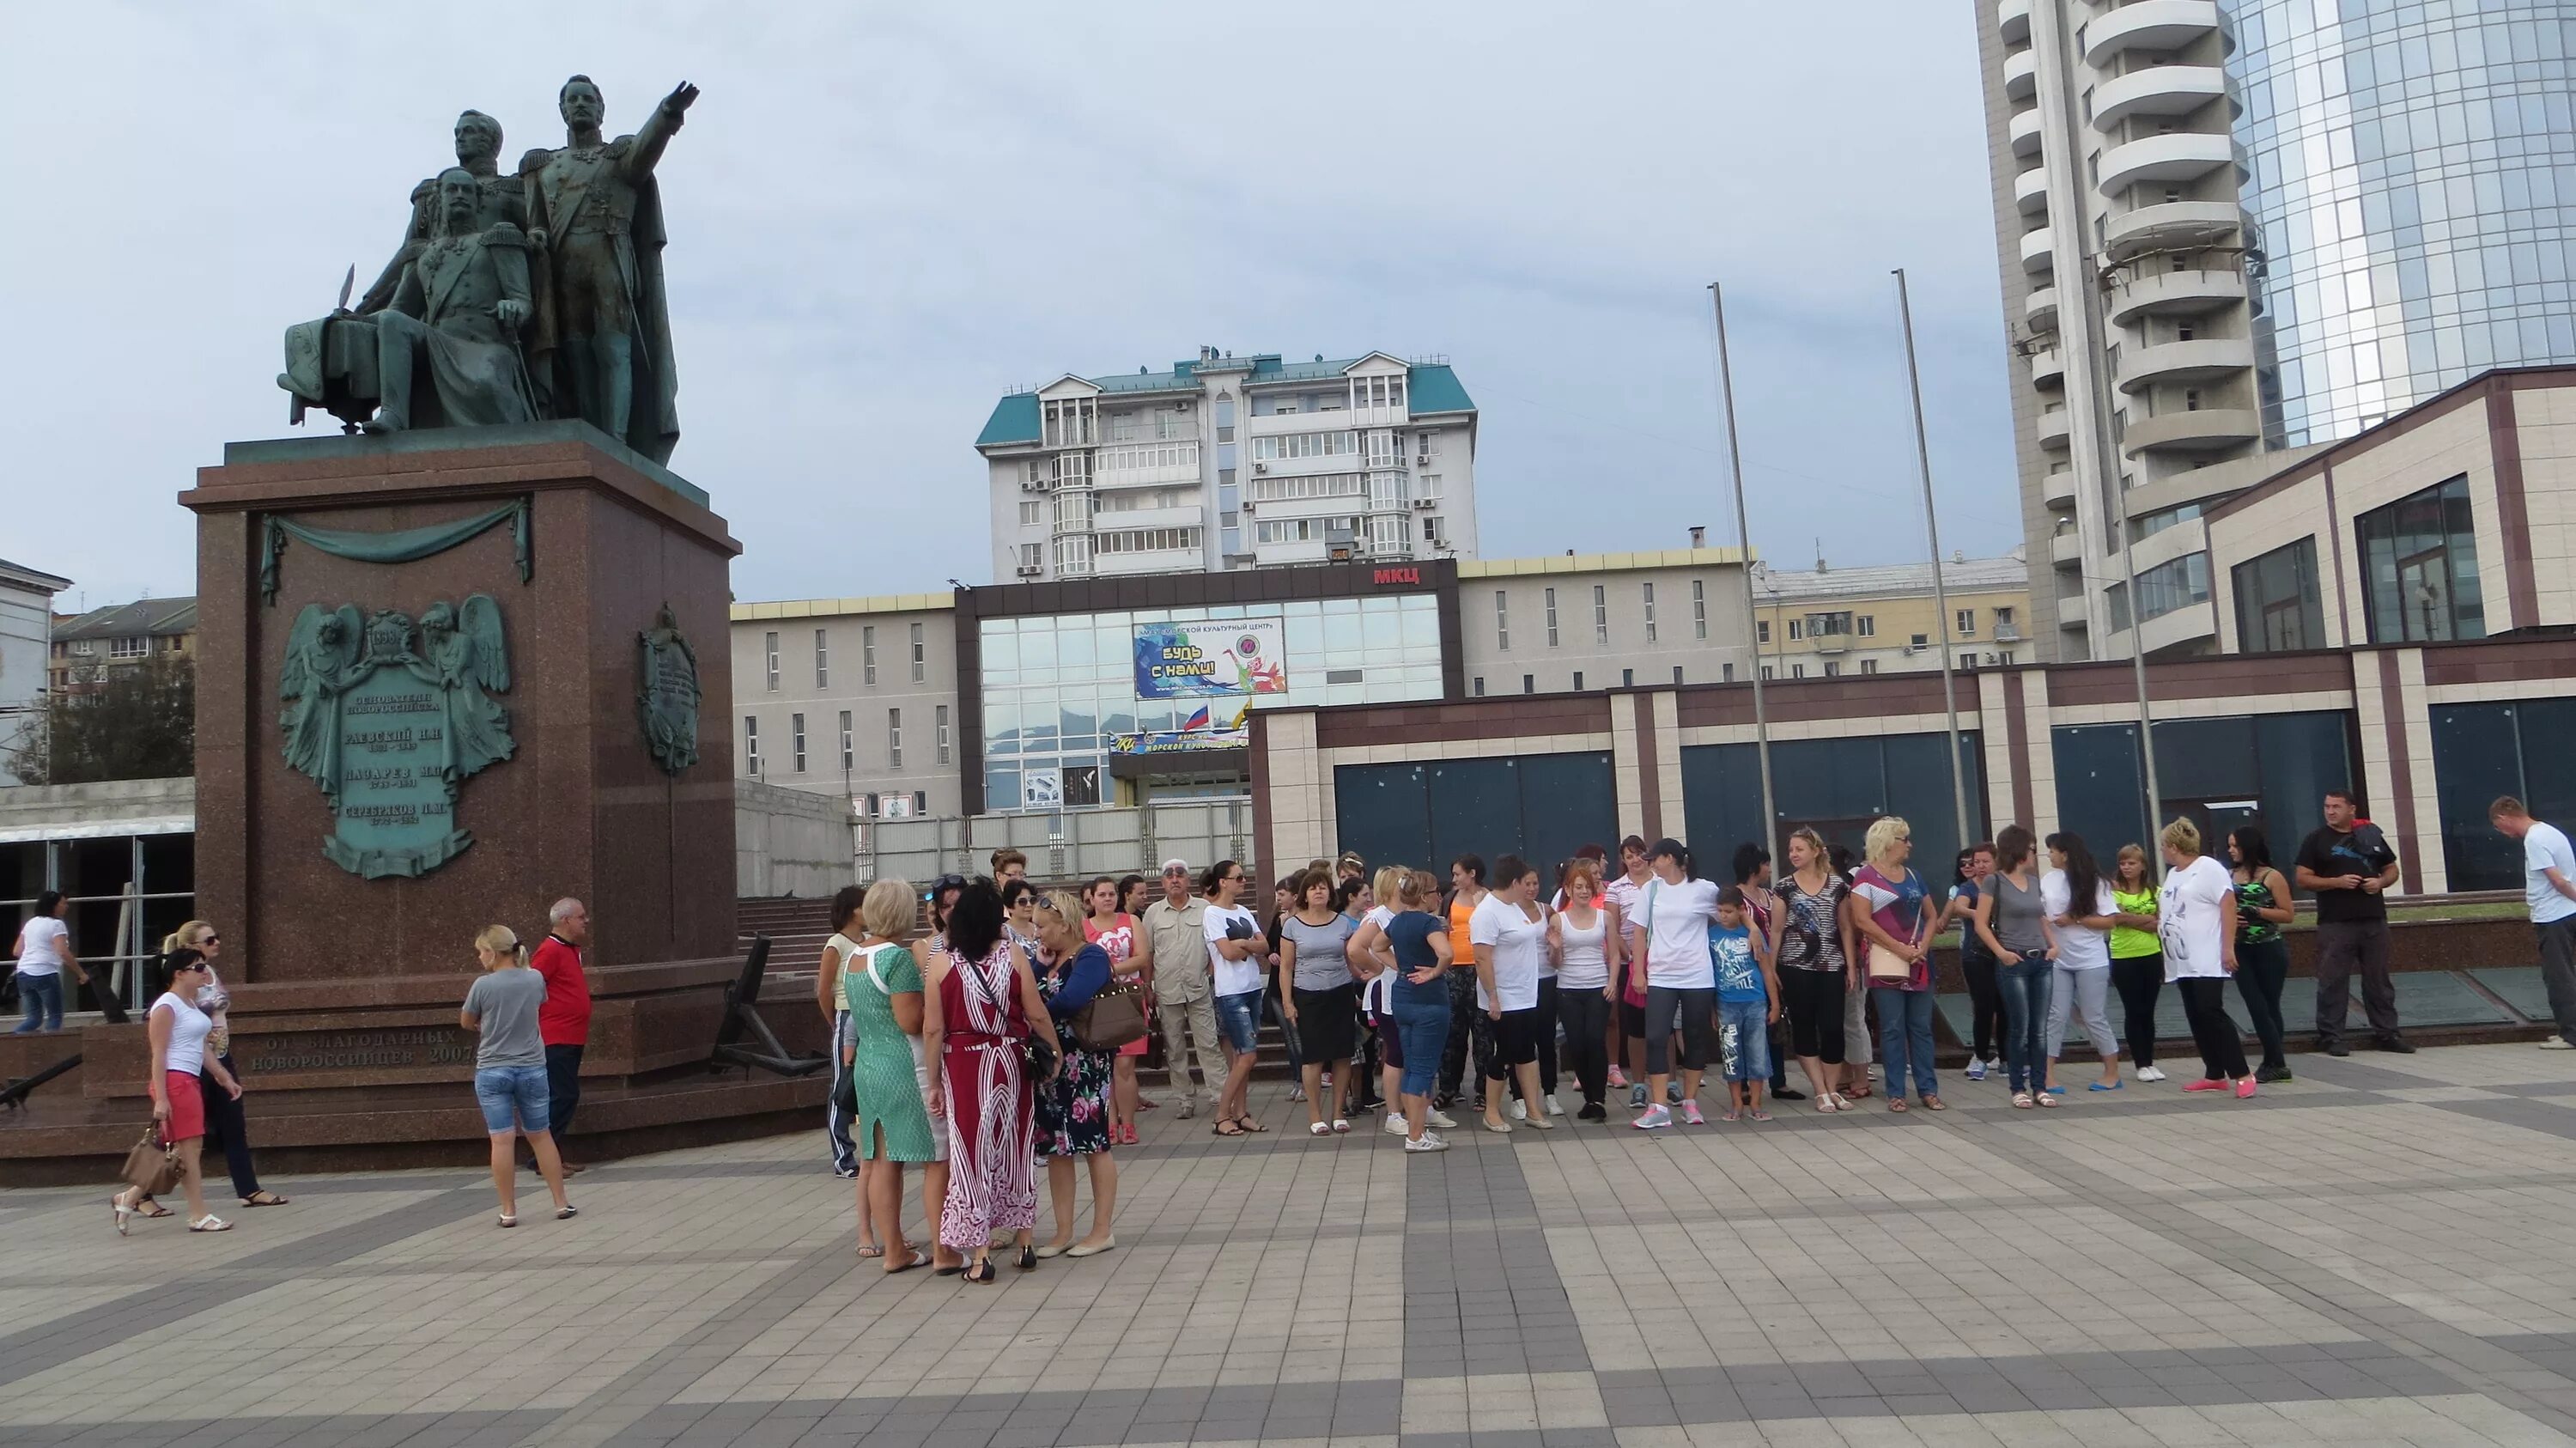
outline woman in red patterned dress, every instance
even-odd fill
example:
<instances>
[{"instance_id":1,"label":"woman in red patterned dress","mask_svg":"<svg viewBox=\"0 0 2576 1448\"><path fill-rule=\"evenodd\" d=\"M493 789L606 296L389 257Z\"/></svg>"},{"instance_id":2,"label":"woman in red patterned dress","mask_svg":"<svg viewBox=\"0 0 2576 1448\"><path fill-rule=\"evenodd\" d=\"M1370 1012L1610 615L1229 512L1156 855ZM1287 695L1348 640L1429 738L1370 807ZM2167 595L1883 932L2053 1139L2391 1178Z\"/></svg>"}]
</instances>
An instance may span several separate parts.
<instances>
[{"instance_id":1,"label":"woman in red patterned dress","mask_svg":"<svg viewBox=\"0 0 2576 1448\"><path fill-rule=\"evenodd\" d=\"M997 1280L989 1254L994 1230L1012 1232L1021 1271L1035 1268L1033 1235L1036 1201L1033 1146L1033 1097L1021 1054L1022 1041L1031 1036L1051 1044L1057 1039L1024 951L1005 940L1002 898L990 880L978 878L964 889L949 917L945 951L933 953L924 1000L923 1043L925 1054L939 1059L927 1106L948 1122L951 1176L939 1226L939 1241L971 1257L964 1281L987 1285Z\"/></svg>"}]
</instances>

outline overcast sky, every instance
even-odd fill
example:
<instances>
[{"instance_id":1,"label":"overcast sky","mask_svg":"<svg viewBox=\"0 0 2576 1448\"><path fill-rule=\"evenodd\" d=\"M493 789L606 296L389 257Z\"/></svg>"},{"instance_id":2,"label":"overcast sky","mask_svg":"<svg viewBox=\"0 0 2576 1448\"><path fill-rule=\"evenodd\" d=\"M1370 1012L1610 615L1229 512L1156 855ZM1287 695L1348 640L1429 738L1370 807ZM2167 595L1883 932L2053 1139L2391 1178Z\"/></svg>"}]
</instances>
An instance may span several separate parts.
<instances>
[{"instance_id":1,"label":"overcast sky","mask_svg":"<svg viewBox=\"0 0 2576 1448\"><path fill-rule=\"evenodd\" d=\"M1482 411L1477 473L1486 556L1678 546L1693 522L1731 540L1705 284L1725 282L1756 547L1782 564L1919 559L1923 536L1890 267L1910 270L1945 545L1992 554L2020 542L1974 31L1968 0L1543 4L1521 0L1296 7L955 5L129 5L89 1L20 10L1 104L15 224L0 229L9 346L0 351L0 556L71 577L88 604L193 590L193 519L171 500L232 439L286 436L280 331L324 312L353 261L363 288L400 239L410 186L449 162L452 118L469 105L502 119L506 157L561 141L555 88L576 69L601 82L618 133L683 78L705 92L662 164L683 435L672 466L708 490L746 548L733 573L741 599L896 592L988 577L987 496L972 438L1005 388L1170 363L1208 343L1240 353L1447 355Z\"/></svg>"}]
</instances>

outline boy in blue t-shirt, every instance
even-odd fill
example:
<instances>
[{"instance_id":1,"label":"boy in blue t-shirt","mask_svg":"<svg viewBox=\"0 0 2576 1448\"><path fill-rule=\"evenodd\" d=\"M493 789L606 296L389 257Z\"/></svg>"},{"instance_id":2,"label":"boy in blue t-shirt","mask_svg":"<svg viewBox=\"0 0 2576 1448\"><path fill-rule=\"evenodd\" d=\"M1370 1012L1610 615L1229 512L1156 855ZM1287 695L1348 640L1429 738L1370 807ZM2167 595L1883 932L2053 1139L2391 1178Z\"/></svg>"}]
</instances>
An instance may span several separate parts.
<instances>
[{"instance_id":1,"label":"boy in blue t-shirt","mask_svg":"<svg viewBox=\"0 0 2576 1448\"><path fill-rule=\"evenodd\" d=\"M1760 1105L1762 1086L1770 1077L1768 1025L1778 1017L1779 988L1768 953L1757 953L1746 924L1745 900L1739 887L1729 887L1720 893L1715 922L1709 928L1724 1076L1730 1097L1721 1121L1732 1122L1747 1116L1758 1123L1773 1119Z\"/></svg>"}]
</instances>

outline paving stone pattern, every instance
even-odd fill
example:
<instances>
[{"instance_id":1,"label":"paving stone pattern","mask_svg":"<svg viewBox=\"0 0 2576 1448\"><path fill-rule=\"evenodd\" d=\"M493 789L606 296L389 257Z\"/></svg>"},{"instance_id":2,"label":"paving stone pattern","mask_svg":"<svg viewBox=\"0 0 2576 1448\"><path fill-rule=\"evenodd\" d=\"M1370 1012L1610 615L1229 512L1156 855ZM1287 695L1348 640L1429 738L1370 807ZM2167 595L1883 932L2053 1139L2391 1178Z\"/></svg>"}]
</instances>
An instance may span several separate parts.
<instances>
[{"instance_id":1,"label":"paving stone pattern","mask_svg":"<svg viewBox=\"0 0 2576 1448\"><path fill-rule=\"evenodd\" d=\"M2246 1104L2137 1083L2048 1112L2010 1110L2000 1085L1943 1078L1952 1112L1829 1116L1785 1105L1774 1123L1652 1133L1588 1126L1496 1136L1462 1125L1450 1153L1409 1158L1375 1129L1317 1141L1272 1087L1255 1093L1270 1133L1238 1141L1150 1112L1143 1147L1123 1149L1117 1252L975 1288L854 1258L850 1184L831 1178L817 1133L608 1164L576 1180L580 1218L495 1230L488 1182L469 1172L390 1173L284 1182L292 1207L239 1213L232 1234L190 1237L173 1218L115 1237L101 1190L0 1192L13 1271L0 1279L0 1445L272 1445L795 1444L938 1448L1284 1443L1316 1448L1696 1448L1717 1444L2411 1445L2576 1443L2576 1060L2505 1045L2295 1062L2300 1079Z\"/></svg>"}]
</instances>

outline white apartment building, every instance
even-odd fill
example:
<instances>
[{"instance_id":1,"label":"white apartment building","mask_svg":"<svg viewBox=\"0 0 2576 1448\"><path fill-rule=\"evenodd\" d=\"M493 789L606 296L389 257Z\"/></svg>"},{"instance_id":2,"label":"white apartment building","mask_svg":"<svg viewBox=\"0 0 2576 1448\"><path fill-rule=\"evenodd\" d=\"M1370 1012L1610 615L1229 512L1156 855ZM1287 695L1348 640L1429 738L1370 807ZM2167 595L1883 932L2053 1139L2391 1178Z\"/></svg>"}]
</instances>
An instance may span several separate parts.
<instances>
[{"instance_id":1,"label":"white apartment building","mask_svg":"<svg viewBox=\"0 0 2576 1448\"><path fill-rule=\"evenodd\" d=\"M2564 159L2576 146L2574 5L2311 4L2304 0L1975 0L2030 573L2033 641L2042 659L2116 658L2131 654L2134 616L2150 653L2206 653L2220 646L2205 509L2490 368L2576 362L2576 207L2562 199Z\"/></svg>"},{"instance_id":2,"label":"white apartment building","mask_svg":"<svg viewBox=\"0 0 2576 1448\"><path fill-rule=\"evenodd\" d=\"M21 745L24 731L39 721L46 700L53 625L52 598L72 585L69 580L0 559L0 787L21 782L11 770L11 757Z\"/></svg>"},{"instance_id":3,"label":"white apartment building","mask_svg":"<svg viewBox=\"0 0 2576 1448\"><path fill-rule=\"evenodd\" d=\"M1241 357L1204 346L1199 357L1157 372L1087 377L1073 375L1001 398L975 444L989 471L993 578L999 582L1228 570L1296 562L1473 558L1477 548L1474 477L1477 411L1443 359L1408 361L1378 351L1353 359L1288 363L1275 353Z\"/></svg>"}]
</instances>

